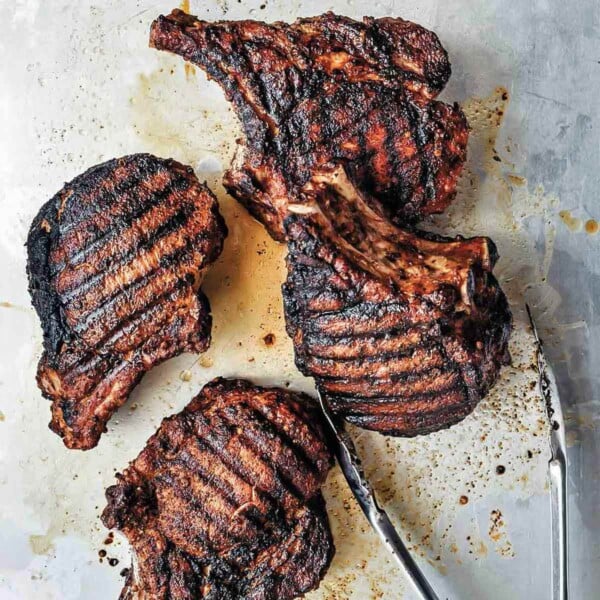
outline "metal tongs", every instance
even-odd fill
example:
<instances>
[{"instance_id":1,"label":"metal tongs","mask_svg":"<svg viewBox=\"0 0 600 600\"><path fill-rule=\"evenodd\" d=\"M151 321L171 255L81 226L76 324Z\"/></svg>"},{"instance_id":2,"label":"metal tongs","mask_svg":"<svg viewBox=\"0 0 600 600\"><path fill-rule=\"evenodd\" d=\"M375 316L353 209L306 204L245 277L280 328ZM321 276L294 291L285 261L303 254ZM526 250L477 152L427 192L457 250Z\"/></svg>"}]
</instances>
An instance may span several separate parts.
<instances>
[{"instance_id":1,"label":"metal tongs","mask_svg":"<svg viewBox=\"0 0 600 600\"><path fill-rule=\"evenodd\" d=\"M537 364L539 375L539 389L545 403L550 425L550 436L551 458L549 462L549 471L551 487L552 539L552 600L566 600L568 596L567 524L566 481L567 460L566 451L565 429L559 394L552 368L547 362L544 355L542 343L539 337L529 306L525 305L537 345Z\"/></svg>"},{"instance_id":2,"label":"metal tongs","mask_svg":"<svg viewBox=\"0 0 600 600\"><path fill-rule=\"evenodd\" d=\"M319 394L320 405L333 438L334 444L334 450L341 469L356 499L369 522L381 539L387 550L391 553L419 596L425 600L439 600L437 596L407 549L386 513L379 505L375 497L373 489L365 477L356 448L351 438L332 413L323 397Z\"/></svg>"}]
</instances>

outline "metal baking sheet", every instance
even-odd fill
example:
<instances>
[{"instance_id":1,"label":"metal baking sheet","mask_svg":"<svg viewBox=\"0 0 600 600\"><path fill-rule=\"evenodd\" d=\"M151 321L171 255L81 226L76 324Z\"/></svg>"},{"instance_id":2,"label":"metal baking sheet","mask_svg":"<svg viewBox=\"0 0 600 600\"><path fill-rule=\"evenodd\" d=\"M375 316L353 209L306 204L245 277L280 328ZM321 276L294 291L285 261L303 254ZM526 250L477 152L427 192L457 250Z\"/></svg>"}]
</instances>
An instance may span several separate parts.
<instances>
[{"instance_id":1,"label":"metal baking sheet","mask_svg":"<svg viewBox=\"0 0 600 600\"><path fill-rule=\"evenodd\" d=\"M150 21L176 6L169 2L0 0L0 270L0 599L116 599L130 560L127 544L117 535L110 545L98 517L104 505L104 490L140 449L164 417L181 409L206 381L217 375L234 376L311 391L311 382L298 374L284 329L279 287L284 276L284 251L224 191L219 181L233 154L240 127L217 86L177 58L147 48ZM447 232L491 235L503 256L496 270L515 310L516 328L511 344L513 364L471 417L449 430L413 440L398 440L355 430L370 478L441 598L540 599L549 598L550 522L543 406L533 390L532 347L522 308L526 299L533 305L568 408L571 597L595 598L600 585L600 555L598 387L600 266L597 230L599 174L600 9L596 0L515 2L456 0L353 1L209 0L191 2L190 11L206 19L258 18L291 20L330 9L353 17L392 15L414 20L436 31L451 55L454 74L443 98L463 104L472 125L468 162L455 206L429 225ZM111 422L97 448L88 452L68 451L47 428L49 406L35 387L35 368L41 349L41 332L26 290L24 242L29 224L41 204L81 170L111 157L143 150L189 163L217 194L230 231L224 253L204 284L214 311L213 346L203 356L183 355L151 371ZM406 585L370 530L336 468L327 481L326 498L338 551L329 572L311 599L411 598ZM272 346L262 340L270 332L276 337Z\"/></svg>"}]
</instances>

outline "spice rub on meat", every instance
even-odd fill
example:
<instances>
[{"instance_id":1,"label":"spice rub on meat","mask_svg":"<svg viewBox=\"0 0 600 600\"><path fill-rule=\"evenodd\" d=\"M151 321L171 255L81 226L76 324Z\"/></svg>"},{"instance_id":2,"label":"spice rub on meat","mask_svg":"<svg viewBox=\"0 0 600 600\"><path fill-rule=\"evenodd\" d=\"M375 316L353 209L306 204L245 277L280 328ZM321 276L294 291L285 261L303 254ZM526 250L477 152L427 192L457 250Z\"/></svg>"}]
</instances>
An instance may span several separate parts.
<instances>
[{"instance_id":1,"label":"spice rub on meat","mask_svg":"<svg viewBox=\"0 0 600 600\"><path fill-rule=\"evenodd\" d=\"M69 183L42 207L31 226L27 242L29 286L33 304L40 318L44 334L44 352L39 364L37 379L43 394L52 401L51 429L60 435L68 448L89 449L96 445L111 415L126 399L143 374L159 363L182 352L202 352L209 346L211 325L210 306L200 287L205 271L221 252L226 229L213 194L197 180L190 167L146 154L138 154L108 161L90 169Z\"/></svg>"},{"instance_id":2,"label":"spice rub on meat","mask_svg":"<svg viewBox=\"0 0 600 600\"><path fill-rule=\"evenodd\" d=\"M297 191L309 181L316 166L340 160L362 190L369 192L381 211L398 223L443 210L455 196L455 183L465 159L468 127L461 109L435 100L451 74L447 54L434 33L401 18L364 18L362 22L329 13L288 23L267 24L251 20L205 22L176 9L170 15L159 17L152 25L149 44L158 49L172 52L200 67L222 86L228 99L234 104L245 134L244 149L223 180L229 192L266 226L273 237L282 241L288 203L301 201Z\"/></svg>"},{"instance_id":3,"label":"spice rub on meat","mask_svg":"<svg viewBox=\"0 0 600 600\"><path fill-rule=\"evenodd\" d=\"M283 290L287 330L293 340L298 368L313 378L334 411L360 426L395 435L423 434L452 425L468 415L495 382L501 367L509 361L508 346L512 317L505 297L492 273L498 254L489 238L451 239L416 230L419 218L444 210L456 194L456 183L466 157L468 126L461 109L435 100L450 76L449 57L435 34L400 18L364 18L361 22L329 13L288 24L250 21L206 22L177 10L153 22L149 43L158 49L171 51L204 69L222 87L238 113L245 135L242 150L223 180L228 190L262 221L274 238L288 242L288 276Z\"/></svg>"},{"instance_id":4,"label":"spice rub on meat","mask_svg":"<svg viewBox=\"0 0 600 600\"><path fill-rule=\"evenodd\" d=\"M165 420L139 455L118 478L118 483L106 491L108 503L102 518L107 527L119 529L126 535L134 550L134 567L121 597L143 599L282 600L296 598L318 586L333 556L334 549L323 499L320 489L332 464L332 457L326 445L317 410L310 398L283 389L258 387L244 380L219 379L208 383L182 412Z\"/></svg>"}]
</instances>

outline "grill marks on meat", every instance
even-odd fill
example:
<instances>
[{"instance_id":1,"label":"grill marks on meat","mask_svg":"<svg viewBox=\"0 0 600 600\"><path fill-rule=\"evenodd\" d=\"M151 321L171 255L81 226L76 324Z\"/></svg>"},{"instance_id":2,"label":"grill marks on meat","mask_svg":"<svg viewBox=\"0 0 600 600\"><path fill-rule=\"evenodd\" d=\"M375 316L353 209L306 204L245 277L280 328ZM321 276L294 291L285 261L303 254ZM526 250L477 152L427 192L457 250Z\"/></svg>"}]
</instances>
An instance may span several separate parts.
<instances>
[{"instance_id":1,"label":"grill marks on meat","mask_svg":"<svg viewBox=\"0 0 600 600\"><path fill-rule=\"evenodd\" d=\"M135 591L136 597L157 600L199 598L229 600L291 599L317 587L331 560L334 549L320 488L332 463L316 409L308 397L279 389L267 389L254 386L247 381L216 379L204 387L198 396L180 413L165 420L140 454L118 478L118 484L106 490L108 503L102 517L107 527L120 529L132 544L136 558L135 569L121 596L126 598Z\"/></svg>"},{"instance_id":2,"label":"grill marks on meat","mask_svg":"<svg viewBox=\"0 0 600 600\"><path fill-rule=\"evenodd\" d=\"M495 246L488 238L450 240L430 235L426 237L397 228L373 212L339 166L317 172L306 192L313 195L312 214L291 216L286 222L289 248L287 280L283 288L287 328L295 347L297 365L304 374L312 376L334 411L355 424L387 434L410 436L430 432L456 423L470 413L496 379L500 366L509 362L507 343L511 325L511 315L504 295L491 272L496 260Z\"/></svg>"},{"instance_id":3,"label":"grill marks on meat","mask_svg":"<svg viewBox=\"0 0 600 600\"><path fill-rule=\"evenodd\" d=\"M153 23L149 42L156 48L171 51L204 69L223 89L236 108L246 135L245 153L225 176L224 182L229 192L261 220L276 239L283 240L288 203L303 201L298 191L308 182L316 168L332 161L341 161L361 189L369 192L371 201L389 217L398 222L443 210L454 197L456 180L464 161L469 127L460 109L433 100L451 75L447 55L435 34L400 18L354 20L329 13L313 18L301 19L292 24L278 23L270 25L253 21L207 23L176 9L168 17L161 16Z\"/></svg>"},{"instance_id":4,"label":"grill marks on meat","mask_svg":"<svg viewBox=\"0 0 600 600\"><path fill-rule=\"evenodd\" d=\"M38 368L38 383L45 396L52 400L52 420L50 426L70 448L88 449L96 445L112 413L125 402L132 389L146 372L155 365L184 351L203 352L209 345L211 323L209 302L199 289L204 272L220 253L226 229L214 197L206 187L199 184L191 169L173 161L140 154L112 160L92 168L69 183L41 209L32 224L27 243L30 292L44 331L44 353Z\"/></svg>"},{"instance_id":5,"label":"grill marks on meat","mask_svg":"<svg viewBox=\"0 0 600 600\"><path fill-rule=\"evenodd\" d=\"M456 182L466 156L468 127L461 109L434 100L451 75L448 57L435 34L402 19L363 19L362 23L329 13L289 24L267 24L250 21L208 23L176 10L152 23L150 45L178 54L202 68L221 85L238 112L246 137L245 150L225 176L226 188L264 223L274 238L288 241L288 277L283 290L287 329L295 344L297 366L313 377L335 411L358 425L395 435L415 435L448 426L466 417L495 381L500 367L508 361L507 342L512 322L507 302L491 272L498 255L492 242L486 238L452 240L413 230L413 223L421 216L442 211L455 196Z\"/></svg>"}]
</instances>

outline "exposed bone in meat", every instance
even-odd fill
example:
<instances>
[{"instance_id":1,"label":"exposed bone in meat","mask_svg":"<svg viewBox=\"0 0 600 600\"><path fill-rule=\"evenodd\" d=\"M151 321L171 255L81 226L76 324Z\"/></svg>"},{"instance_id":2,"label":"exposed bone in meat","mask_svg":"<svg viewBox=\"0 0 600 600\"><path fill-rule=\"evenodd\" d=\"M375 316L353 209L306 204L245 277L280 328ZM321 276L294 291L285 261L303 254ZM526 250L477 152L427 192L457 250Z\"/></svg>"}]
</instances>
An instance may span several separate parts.
<instances>
[{"instance_id":1,"label":"exposed bone in meat","mask_svg":"<svg viewBox=\"0 0 600 600\"><path fill-rule=\"evenodd\" d=\"M329 13L290 24L249 21L209 23L175 9L168 17L161 16L153 23L150 40L154 47L176 53L204 69L210 77L219 82L238 112L246 136L244 153L223 179L228 191L261 220L276 239L282 240L287 204L309 180L315 167L333 161L342 161L360 188L371 193L387 216L398 222L443 210L454 197L456 180L465 157L468 128L461 109L433 100L451 75L447 55L435 34L415 24L396 18L354 20Z\"/></svg>"},{"instance_id":2,"label":"exposed bone in meat","mask_svg":"<svg viewBox=\"0 0 600 600\"><path fill-rule=\"evenodd\" d=\"M304 374L313 376L334 411L357 425L392 435L413 435L425 433L456 423L472 411L497 377L499 367L509 361L507 347L511 318L506 299L491 272L496 259L496 248L488 238L452 240L404 231L386 221L369 208L367 202L347 178L341 166L318 171L306 191L313 200L314 213L291 217L286 220L289 249L287 280L283 289L287 328L294 343L297 364Z\"/></svg>"}]
</instances>

